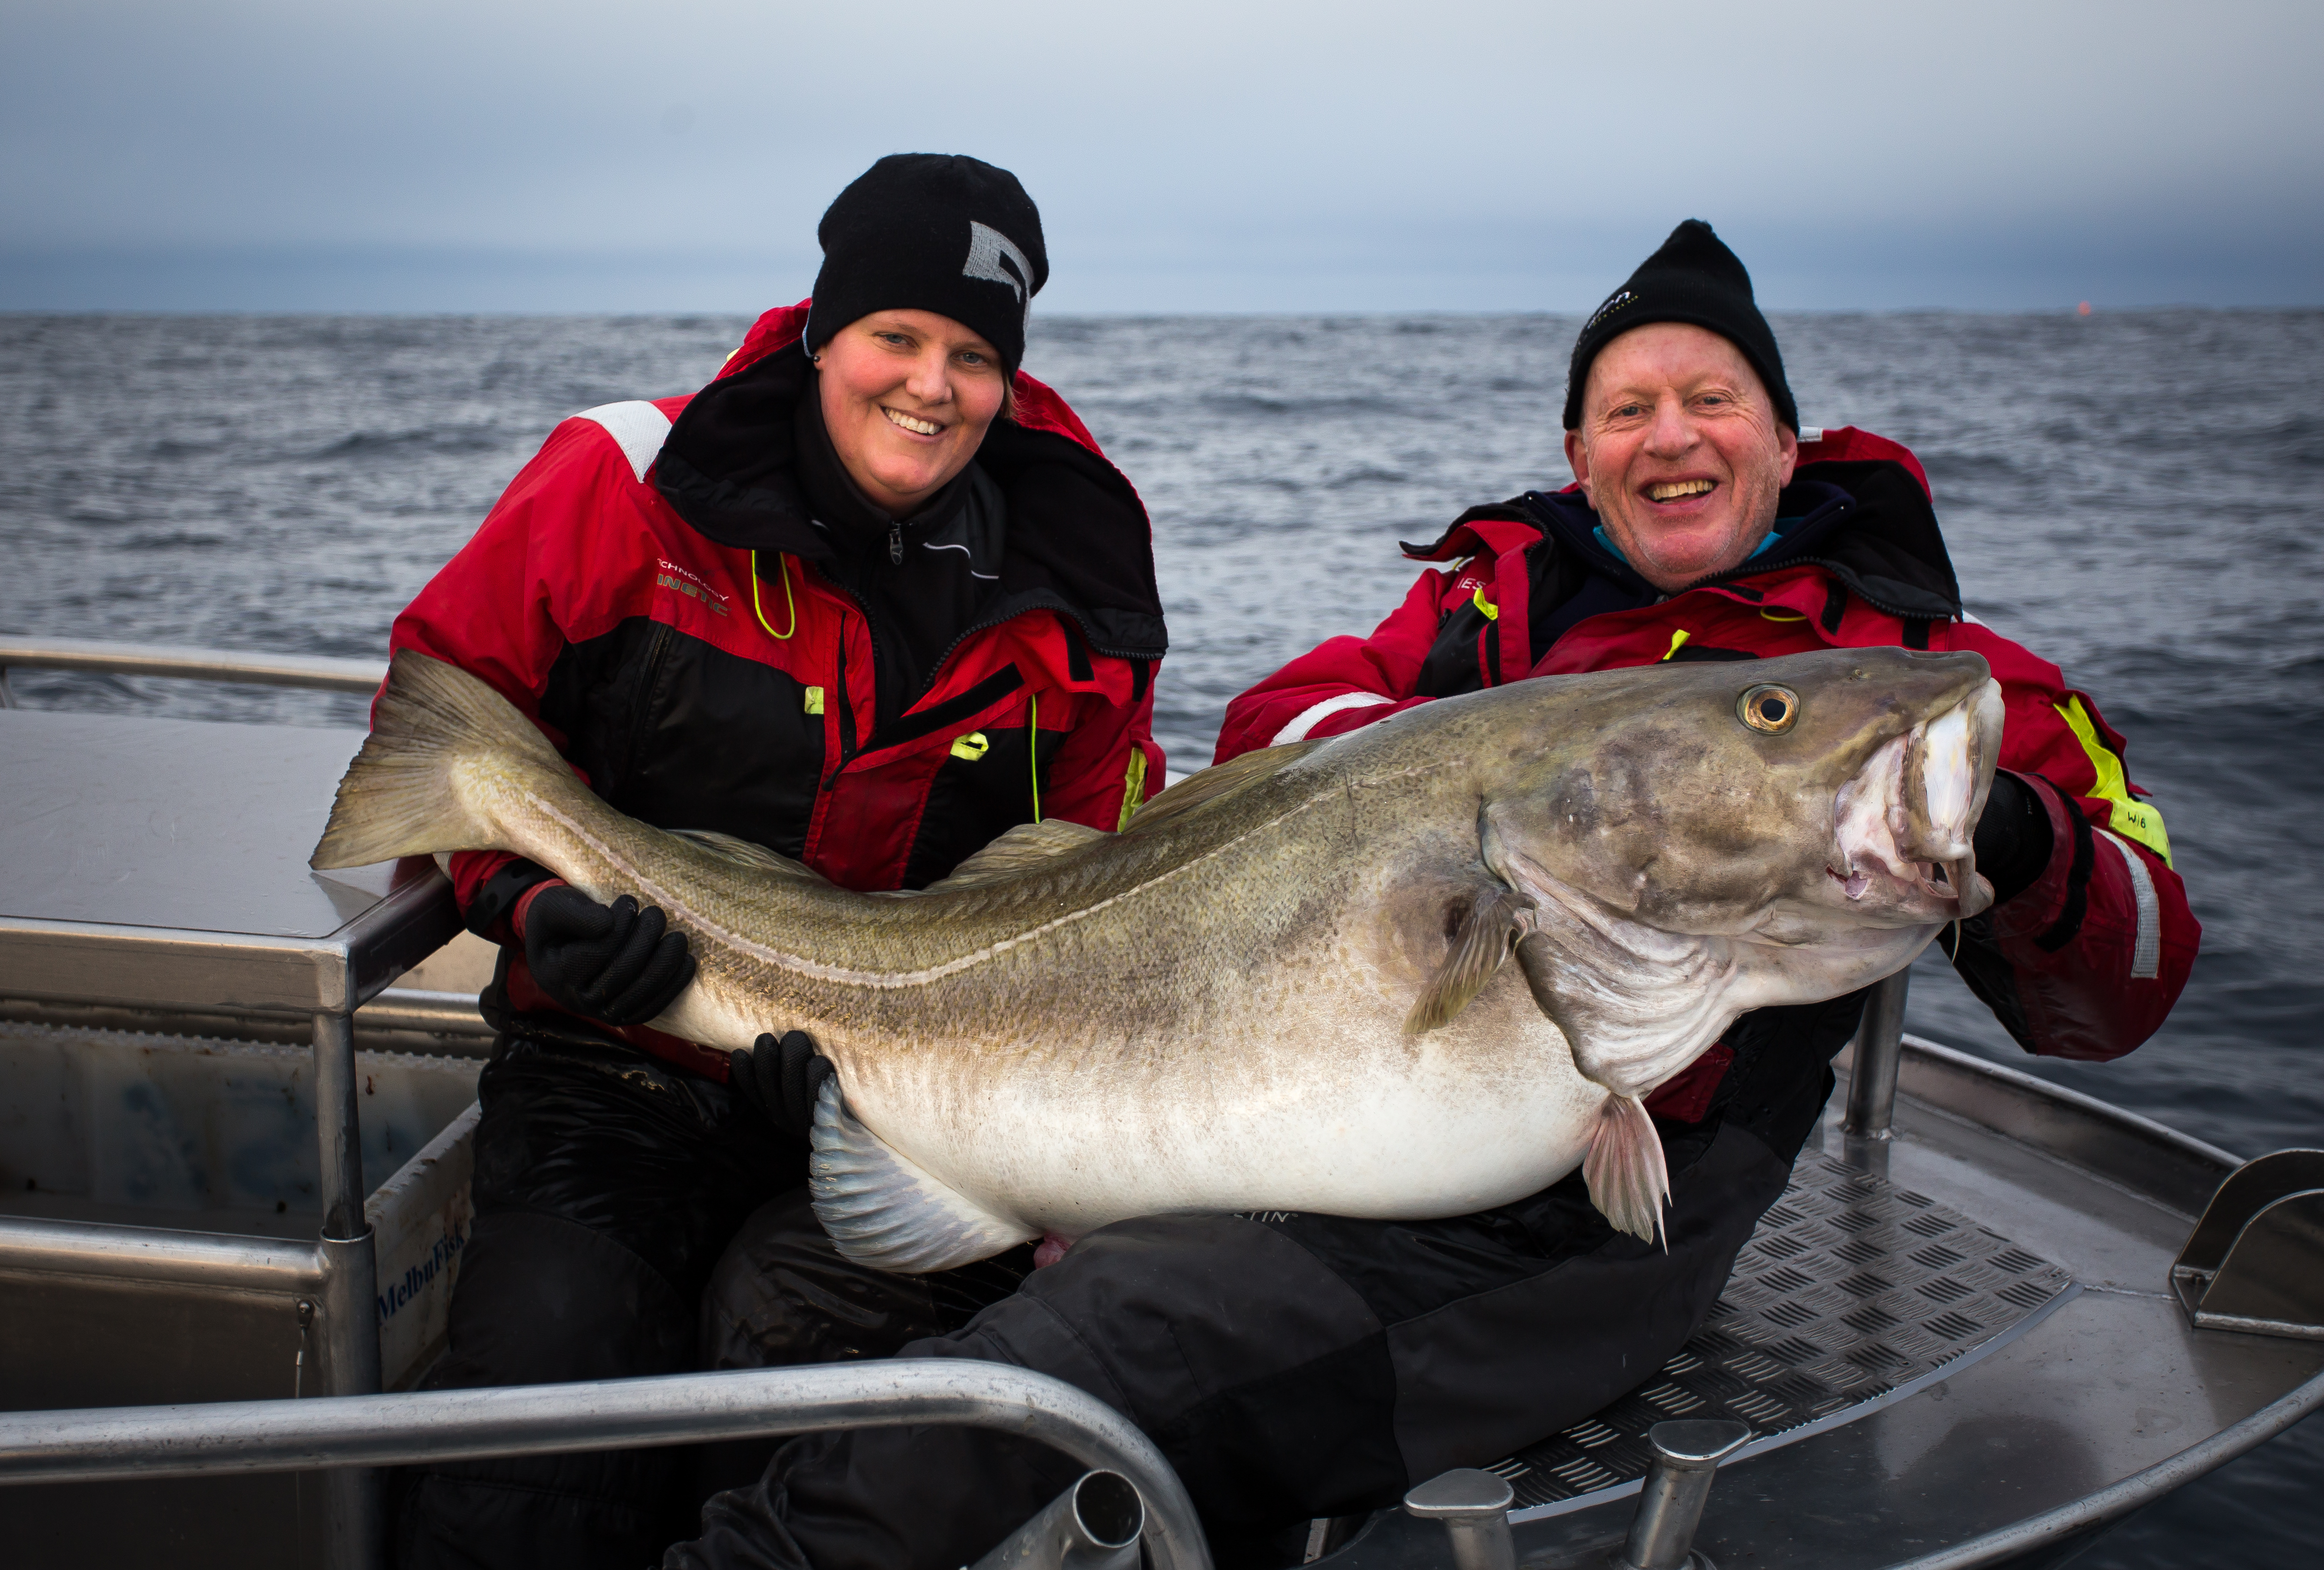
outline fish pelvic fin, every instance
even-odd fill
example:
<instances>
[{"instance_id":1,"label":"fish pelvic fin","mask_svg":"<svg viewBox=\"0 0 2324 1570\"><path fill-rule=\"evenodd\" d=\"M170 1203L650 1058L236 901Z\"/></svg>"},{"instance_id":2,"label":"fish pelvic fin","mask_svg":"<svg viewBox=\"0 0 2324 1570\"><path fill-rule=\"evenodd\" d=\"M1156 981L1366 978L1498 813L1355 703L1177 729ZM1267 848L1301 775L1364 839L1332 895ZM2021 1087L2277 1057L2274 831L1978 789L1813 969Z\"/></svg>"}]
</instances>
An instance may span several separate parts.
<instances>
[{"instance_id":1,"label":"fish pelvic fin","mask_svg":"<svg viewBox=\"0 0 2324 1570\"><path fill-rule=\"evenodd\" d=\"M1591 1202L1616 1229L1653 1244L1660 1236L1667 1251L1667 1234L1661 1222L1663 1203L1669 1196L1669 1176L1659 1134L1639 1097L1609 1093L1600 1109L1591 1143L1582 1161L1582 1173Z\"/></svg>"},{"instance_id":2,"label":"fish pelvic fin","mask_svg":"<svg viewBox=\"0 0 2324 1570\"><path fill-rule=\"evenodd\" d=\"M1495 880L1480 886L1458 922L1445 958L1408 1015L1404 1026L1406 1035L1420 1035L1436 1028L1456 1017L1501 968L1516 942L1526 931L1535 901Z\"/></svg>"},{"instance_id":3,"label":"fish pelvic fin","mask_svg":"<svg viewBox=\"0 0 2324 1570\"><path fill-rule=\"evenodd\" d=\"M818 1099L812 1135L809 1183L812 1209L841 1254L853 1262L897 1273L922 1273L950 1269L987 1258L1042 1235L1040 1230L994 1215L901 1156L852 1116L835 1079L826 1082Z\"/></svg>"},{"instance_id":4,"label":"fish pelvic fin","mask_svg":"<svg viewBox=\"0 0 2324 1570\"><path fill-rule=\"evenodd\" d=\"M500 831L475 810L458 786L457 770L467 762L489 762L499 767L540 765L556 780L570 781L570 770L544 734L507 700L478 678L449 664L407 648L395 654L376 706L372 731L339 784L332 813L309 864L317 869L364 866L398 857L494 846Z\"/></svg>"}]
</instances>

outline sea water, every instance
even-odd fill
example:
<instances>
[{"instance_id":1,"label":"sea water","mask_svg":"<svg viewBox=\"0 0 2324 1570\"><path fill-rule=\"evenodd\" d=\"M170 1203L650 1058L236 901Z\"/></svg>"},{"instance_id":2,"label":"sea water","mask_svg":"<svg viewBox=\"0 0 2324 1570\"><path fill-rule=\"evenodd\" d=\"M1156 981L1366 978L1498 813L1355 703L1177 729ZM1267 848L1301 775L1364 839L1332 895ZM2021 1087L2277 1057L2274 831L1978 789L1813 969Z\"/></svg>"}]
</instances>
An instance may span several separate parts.
<instances>
[{"instance_id":1,"label":"sea water","mask_svg":"<svg viewBox=\"0 0 2324 1570\"><path fill-rule=\"evenodd\" d=\"M1818 315L1776 318L1803 423L1867 427L1910 445L1926 464L1969 609L2058 665L2129 740L2128 772L2162 811L2204 936L2201 958L2176 1013L2153 1042L2108 1066L2026 1059L1932 952L1914 970L1908 1028L2130 1107L2242 1155L2324 1138L2324 311ZM376 657L393 614L457 547L558 419L597 403L686 391L710 377L748 324L742 318L214 317L0 316L0 631ZM1434 317L1037 319L1026 366L1066 395L1148 504L1172 647L1157 685L1156 733L1179 770L1207 764L1227 699L1325 637L1370 631L1416 574L1396 542L1432 540L1463 507L1567 482L1559 422L1572 317ZM2079 1562L2095 1567L2301 1562L2323 1529L2324 1423L2311 1422L2133 1519ZM23 672L11 678L21 702L304 723L361 723L363 702L350 697Z\"/></svg>"}]
</instances>

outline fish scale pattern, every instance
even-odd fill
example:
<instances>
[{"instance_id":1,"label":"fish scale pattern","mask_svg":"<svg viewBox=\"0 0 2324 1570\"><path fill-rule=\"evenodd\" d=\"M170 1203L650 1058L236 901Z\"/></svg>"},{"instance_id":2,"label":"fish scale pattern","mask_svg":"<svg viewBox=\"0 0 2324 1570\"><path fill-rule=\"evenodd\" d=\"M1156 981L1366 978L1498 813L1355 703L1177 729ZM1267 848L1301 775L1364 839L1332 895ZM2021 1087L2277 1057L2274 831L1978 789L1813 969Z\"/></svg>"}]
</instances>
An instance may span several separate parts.
<instances>
[{"instance_id":1,"label":"fish scale pattern","mask_svg":"<svg viewBox=\"0 0 2324 1570\"><path fill-rule=\"evenodd\" d=\"M1798 1161L1784 1196L1763 1217L1707 1322L1653 1379L1605 1409L1489 1468L1512 1483L1515 1511L1554 1515L1622 1491L1644 1476L1650 1456L1644 1435L1654 1423L1674 1418L1728 1418L1749 1425L1757 1442L1826 1427L1986 1347L2072 1288L2069 1273L1931 1199L1821 1155L1809 1152Z\"/></svg>"}]
</instances>

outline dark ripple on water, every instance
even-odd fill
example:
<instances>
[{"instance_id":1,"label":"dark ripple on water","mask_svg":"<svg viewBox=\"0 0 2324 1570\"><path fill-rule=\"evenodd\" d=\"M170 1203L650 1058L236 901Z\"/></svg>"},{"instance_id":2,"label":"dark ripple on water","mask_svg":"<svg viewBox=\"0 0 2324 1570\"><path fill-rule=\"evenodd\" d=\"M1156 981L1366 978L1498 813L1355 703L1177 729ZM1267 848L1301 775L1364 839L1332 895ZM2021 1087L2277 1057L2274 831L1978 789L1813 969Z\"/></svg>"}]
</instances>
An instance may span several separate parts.
<instances>
[{"instance_id":1,"label":"dark ripple on water","mask_svg":"<svg viewBox=\"0 0 2324 1570\"><path fill-rule=\"evenodd\" d=\"M2176 311L2094 317L1828 315L1778 322L1804 419L1869 427L1911 444L1929 467L1970 608L2062 666L2132 739L2130 770L2164 809L2206 941L2189 995L2158 1039L2112 1067L2025 1061L1939 961L1915 971L1914 1028L2125 1105L2239 1152L2324 1142L2317 1021L2324 1005L2324 683L2323 314ZM595 403L683 391L706 378L741 335L741 318L13 317L0 317L0 530L13 569L0 578L0 630L342 655L376 655L392 616L457 546L558 418ZM1463 506L1567 480L1558 427L1572 319L1543 317L1136 319L1039 322L1028 364L1063 390L1149 501L1176 649L1158 685L1157 730L1181 768L1206 761L1226 698L1324 636L1369 629L1411 582L1394 541L1431 537ZM2324 1431L2312 1423L2148 1512L2082 1561L2094 1566L2250 1563L2312 1551ZM310 723L361 721L354 698L25 674L14 679L29 702Z\"/></svg>"}]
</instances>

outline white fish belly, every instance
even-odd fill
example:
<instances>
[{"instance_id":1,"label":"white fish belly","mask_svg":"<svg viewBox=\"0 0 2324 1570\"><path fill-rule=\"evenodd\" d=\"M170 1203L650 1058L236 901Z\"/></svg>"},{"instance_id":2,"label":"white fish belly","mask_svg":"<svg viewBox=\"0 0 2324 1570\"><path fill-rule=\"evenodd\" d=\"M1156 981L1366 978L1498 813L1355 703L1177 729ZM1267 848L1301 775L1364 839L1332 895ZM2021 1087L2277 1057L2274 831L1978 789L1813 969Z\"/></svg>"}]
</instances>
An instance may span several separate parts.
<instances>
[{"instance_id":1,"label":"white fish belly","mask_svg":"<svg viewBox=\"0 0 2324 1570\"><path fill-rule=\"evenodd\" d=\"M1046 1060L1014 1058L1005 1072L975 1073L973 1057L939 1047L909 1055L872 1054L842 1070L851 1108L891 1147L991 1212L1072 1236L1137 1215L1276 1209L1397 1219L1465 1214L1534 1193L1578 1165L1606 1091L1581 1079L1565 1040L1536 1006L1513 965L1452 1024L1417 1040L1402 1035L1399 1018L1371 1000L1250 1019L1243 1030L1176 1042L1064 1050Z\"/></svg>"}]
</instances>

